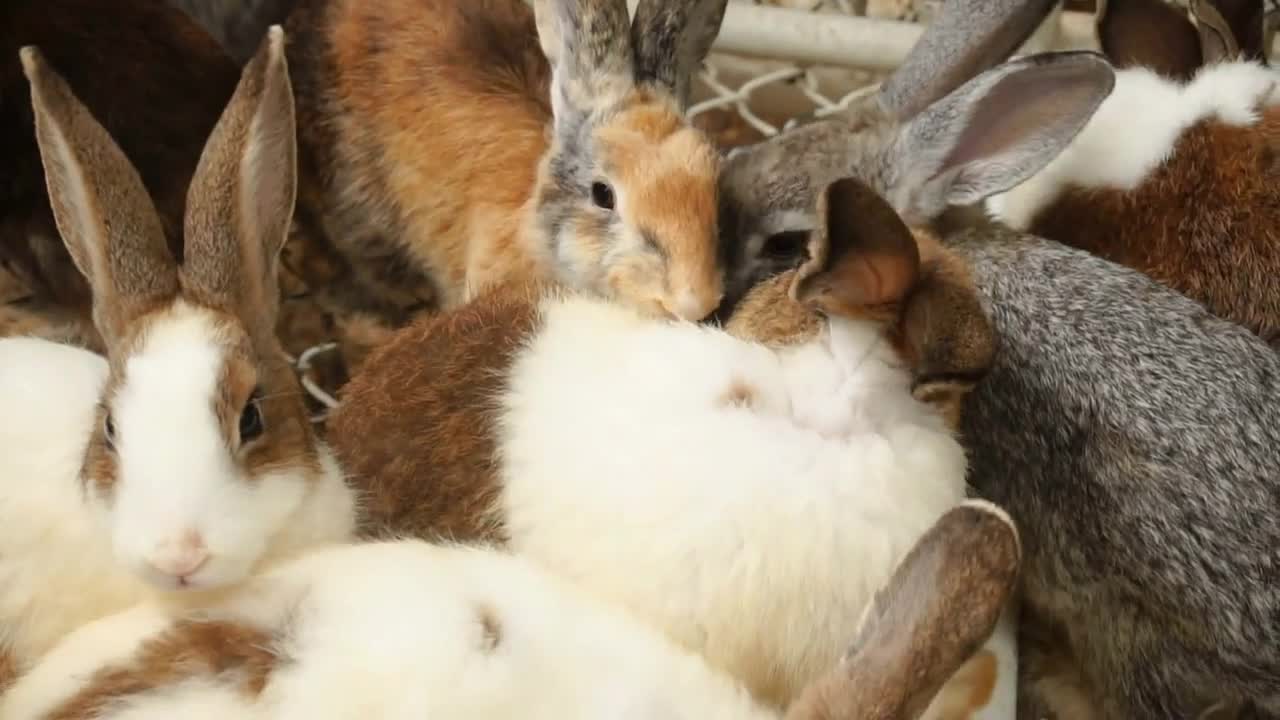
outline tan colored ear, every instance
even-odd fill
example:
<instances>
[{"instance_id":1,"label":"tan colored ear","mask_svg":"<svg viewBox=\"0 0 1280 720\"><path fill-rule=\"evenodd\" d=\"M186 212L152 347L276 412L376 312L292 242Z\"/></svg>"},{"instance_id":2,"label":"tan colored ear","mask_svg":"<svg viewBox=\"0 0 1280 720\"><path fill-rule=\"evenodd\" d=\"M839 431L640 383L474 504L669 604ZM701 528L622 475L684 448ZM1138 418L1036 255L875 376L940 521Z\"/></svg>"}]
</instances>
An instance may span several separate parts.
<instances>
[{"instance_id":1,"label":"tan colored ear","mask_svg":"<svg viewBox=\"0 0 1280 720\"><path fill-rule=\"evenodd\" d=\"M1016 583L1021 553L1017 530L1006 513L986 501L968 500L944 514L917 542L899 564L885 586L875 596L850 651L839 667L807 688L788 710L787 720L909 720L920 716L946 681L973 655L992 633Z\"/></svg>"},{"instance_id":2,"label":"tan colored ear","mask_svg":"<svg viewBox=\"0 0 1280 720\"><path fill-rule=\"evenodd\" d=\"M1097 0L1096 28L1101 50L1116 68L1146 67L1166 77L1182 80L1190 78L1203 63L1200 36L1195 26L1182 10L1163 0Z\"/></svg>"},{"instance_id":3,"label":"tan colored ear","mask_svg":"<svg viewBox=\"0 0 1280 720\"><path fill-rule=\"evenodd\" d=\"M185 223L185 256L182 272L185 289L200 301L239 316L251 332L273 336L278 306L277 270L279 255L287 239L296 199L296 140L293 96L284 53L284 33L279 25L271 26L255 55L244 69L235 93L215 126L201 156L189 190Z\"/></svg>"},{"instance_id":4,"label":"tan colored ear","mask_svg":"<svg viewBox=\"0 0 1280 720\"><path fill-rule=\"evenodd\" d=\"M808 260L795 274L790 291L792 299L816 308L829 315L842 316L856 315L870 308L900 302L916 283L919 269L919 253L910 230L884 199L866 184L853 178L845 178L829 184L817 199L817 217L822 221L810 235Z\"/></svg>"},{"instance_id":5,"label":"tan colored ear","mask_svg":"<svg viewBox=\"0 0 1280 720\"><path fill-rule=\"evenodd\" d=\"M104 128L80 102L62 76L50 67L37 47L29 46L20 49L21 64L30 86L37 141L56 225L75 263L92 288L95 323L108 346L114 344L136 318L171 300L178 292L177 267L167 245L159 215L136 169Z\"/></svg>"},{"instance_id":6,"label":"tan colored ear","mask_svg":"<svg viewBox=\"0 0 1280 720\"><path fill-rule=\"evenodd\" d=\"M1265 8L1263 0L1190 0L1188 8L1199 33L1204 65L1240 59L1267 62L1268 54L1263 41Z\"/></svg>"}]
</instances>

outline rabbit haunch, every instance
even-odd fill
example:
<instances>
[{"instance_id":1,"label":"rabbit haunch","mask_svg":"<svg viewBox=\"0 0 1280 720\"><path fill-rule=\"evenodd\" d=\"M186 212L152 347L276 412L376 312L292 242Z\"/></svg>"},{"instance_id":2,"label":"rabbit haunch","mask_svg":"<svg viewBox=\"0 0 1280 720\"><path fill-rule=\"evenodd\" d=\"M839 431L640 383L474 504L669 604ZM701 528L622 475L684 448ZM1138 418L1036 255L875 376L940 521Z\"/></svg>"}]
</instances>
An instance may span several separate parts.
<instances>
[{"instance_id":1,"label":"rabbit haunch","mask_svg":"<svg viewBox=\"0 0 1280 720\"><path fill-rule=\"evenodd\" d=\"M92 288L95 325L105 341L107 357L33 338L0 339L0 636L10 660L20 669L75 627L153 596L178 605L206 603L266 566L311 546L348 539L354 526L354 499L332 455L311 428L296 379L272 331L276 317L276 265L293 207L293 117L281 30L275 27L249 65L209 139L193 177L185 219L185 260L180 266L169 252L160 219L136 171L113 140L33 46L22 51L55 221L73 260Z\"/></svg>"},{"instance_id":2,"label":"rabbit haunch","mask_svg":"<svg viewBox=\"0 0 1280 720\"><path fill-rule=\"evenodd\" d=\"M69 636L0 699L0 714L8 720L149 720L159 718L383 718L390 720L431 717L569 719L653 717L767 720L912 720L990 631L1015 581L1020 554L1017 531L1005 513L985 502L967 502L940 517L897 564L857 631L849 655L831 666L784 712L758 702L739 684L617 606L596 600L527 559L485 548L436 546L418 541L370 543L319 549L252 580L245 588L198 614L174 615L144 605L85 626Z\"/></svg>"}]
</instances>

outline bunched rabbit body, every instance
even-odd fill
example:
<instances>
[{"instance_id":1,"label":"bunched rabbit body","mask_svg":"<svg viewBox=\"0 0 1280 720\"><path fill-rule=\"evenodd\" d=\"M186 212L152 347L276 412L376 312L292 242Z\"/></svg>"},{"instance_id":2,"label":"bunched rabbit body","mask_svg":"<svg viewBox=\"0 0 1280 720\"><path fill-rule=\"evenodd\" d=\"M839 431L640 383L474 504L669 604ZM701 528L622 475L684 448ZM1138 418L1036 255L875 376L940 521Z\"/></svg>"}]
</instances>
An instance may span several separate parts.
<instances>
[{"instance_id":1,"label":"bunched rabbit body","mask_svg":"<svg viewBox=\"0 0 1280 720\"><path fill-rule=\"evenodd\" d=\"M965 273L926 237L914 238L888 208L856 182L836 182L822 200L827 223L812 241L812 264L755 288L727 329L656 319L591 295L538 288L497 290L450 314L410 326L374 355L345 389L328 433L356 485L365 490L370 532L495 539L600 597L632 610L775 704L784 705L840 655L840 646L897 560L935 519L964 498L965 457L951 431L958 400L990 360L986 323L967 294Z\"/></svg>"},{"instance_id":2,"label":"bunched rabbit body","mask_svg":"<svg viewBox=\"0 0 1280 720\"><path fill-rule=\"evenodd\" d=\"M1265 65L1261 44L1263 2L1194 2L1202 41L1193 22L1160 0L1109 0L1098 19L1104 51L1124 69L1118 70L1115 90L1074 141L1059 157L1023 184L987 202L993 215L1011 226L1076 247L1139 270L1202 303L1219 316L1238 322L1269 340L1280 341L1280 164L1280 72Z\"/></svg>"},{"instance_id":3,"label":"bunched rabbit body","mask_svg":"<svg viewBox=\"0 0 1280 720\"><path fill-rule=\"evenodd\" d=\"M300 200L378 294L400 304L431 303L449 309L496 284L549 278L663 316L700 319L715 309L725 286L717 237L716 181L719 157L710 141L682 117L692 76L718 30L726 0L643 1L629 23L625 0L539 0L532 9L519 0L302 0L290 19L290 59L295 70L304 171Z\"/></svg>"},{"instance_id":4,"label":"bunched rabbit body","mask_svg":"<svg viewBox=\"0 0 1280 720\"><path fill-rule=\"evenodd\" d=\"M0 715L13 720L140 720L154 718L377 718L392 720L447 717L507 719L652 717L761 720L914 720L948 676L990 631L1016 576L1019 549L1014 527L1002 512L989 505L968 504L941 517L893 572L842 664L831 666L785 714L758 702L740 685L620 609L594 600L526 559L480 548L434 546L418 541L374 543L319 550L257 578L236 595L198 616L170 617L145 605L85 627L73 634L0 699Z\"/></svg>"},{"instance_id":5,"label":"bunched rabbit body","mask_svg":"<svg viewBox=\"0 0 1280 720\"><path fill-rule=\"evenodd\" d=\"M293 117L281 33L277 26L249 66L211 137L192 181L182 267L170 256L160 222L135 169L36 47L22 50L55 217L72 257L93 287L95 320L108 348L107 358L44 340L14 337L0 341L0 634L6 663L20 671L73 628L151 597L180 605L205 603L260 569L309 547L348 538L354 527L354 500L331 454L313 434L295 377L274 336L276 258L286 234L293 200Z\"/></svg>"},{"instance_id":6,"label":"bunched rabbit body","mask_svg":"<svg viewBox=\"0 0 1280 720\"><path fill-rule=\"evenodd\" d=\"M206 139L236 87L238 67L199 26L163 0L130 0L105 4L96 0L12 0L0 6L0 158L4 158L4 181L0 183L0 260L33 292L34 304L59 316L69 315L88 345L97 348L102 345L90 318L90 290L59 237L50 206L34 128L30 96L19 58L19 48L35 44L107 129L136 168L155 205L171 252L180 259L186 190ZM12 335L27 329L6 317L0 317L0 335Z\"/></svg>"},{"instance_id":7,"label":"bunched rabbit body","mask_svg":"<svg viewBox=\"0 0 1280 720\"><path fill-rule=\"evenodd\" d=\"M964 236L951 245L971 264L1001 340L995 371L967 400L961 420L972 462L970 480L979 494L1007 507L1024 530L1023 601L1039 639L1021 645L1034 675L1067 667L1066 677L1049 672L1036 690L1048 694L1057 718L1191 717L1218 698L1255 701L1268 717L1280 712L1280 525L1275 514L1280 502L1280 424L1273 418L1280 396L1280 357L1246 330L1210 315L1203 307L1131 270L1057 244L994 231L996 235Z\"/></svg>"}]
</instances>

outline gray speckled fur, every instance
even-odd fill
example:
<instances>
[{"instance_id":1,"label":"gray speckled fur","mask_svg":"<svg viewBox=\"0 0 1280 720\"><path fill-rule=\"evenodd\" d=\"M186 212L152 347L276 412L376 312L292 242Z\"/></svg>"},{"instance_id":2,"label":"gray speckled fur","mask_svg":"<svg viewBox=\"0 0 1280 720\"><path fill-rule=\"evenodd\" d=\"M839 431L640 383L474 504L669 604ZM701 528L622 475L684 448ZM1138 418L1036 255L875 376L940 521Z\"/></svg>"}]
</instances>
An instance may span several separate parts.
<instances>
[{"instance_id":1,"label":"gray speckled fur","mask_svg":"<svg viewBox=\"0 0 1280 720\"><path fill-rule=\"evenodd\" d=\"M1253 697L1266 713L1280 713L1280 356L1247 330L1212 316L1201 306L1138 273L1061 245L999 229L961 234L950 244L969 261L1001 341L995 368L968 399L961 424L971 456L971 482L978 493L1010 510L1024 532L1024 596L1028 611L1060 621L1086 681L1103 700L1101 708L1106 718L1184 718L1224 696Z\"/></svg>"}]
</instances>

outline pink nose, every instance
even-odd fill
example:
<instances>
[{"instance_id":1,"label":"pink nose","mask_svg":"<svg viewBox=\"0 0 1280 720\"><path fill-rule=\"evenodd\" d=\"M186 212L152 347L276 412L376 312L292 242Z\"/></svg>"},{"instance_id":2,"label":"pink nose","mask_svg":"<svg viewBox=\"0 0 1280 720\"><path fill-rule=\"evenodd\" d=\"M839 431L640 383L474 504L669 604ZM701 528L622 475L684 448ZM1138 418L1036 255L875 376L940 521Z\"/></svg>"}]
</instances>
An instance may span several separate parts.
<instances>
[{"instance_id":1,"label":"pink nose","mask_svg":"<svg viewBox=\"0 0 1280 720\"><path fill-rule=\"evenodd\" d=\"M193 574L208 562L210 555L201 537L196 532L188 532L177 542L167 542L158 547L149 560L149 564L158 571L167 575L182 578Z\"/></svg>"},{"instance_id":2,"label":"pink nose","mask_svg":"<svg viewBox=\"0 0 1280 720\"><path fill-rule=\"evenodd\" d=\"M721 294L698 293L691 289L685 289L665 299L663 304L668 313L679 319L689 321L700 321L716 309L721 298Z\"/></svg>"}]
</instances>

